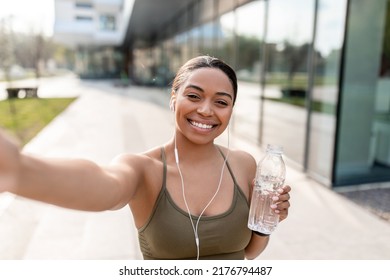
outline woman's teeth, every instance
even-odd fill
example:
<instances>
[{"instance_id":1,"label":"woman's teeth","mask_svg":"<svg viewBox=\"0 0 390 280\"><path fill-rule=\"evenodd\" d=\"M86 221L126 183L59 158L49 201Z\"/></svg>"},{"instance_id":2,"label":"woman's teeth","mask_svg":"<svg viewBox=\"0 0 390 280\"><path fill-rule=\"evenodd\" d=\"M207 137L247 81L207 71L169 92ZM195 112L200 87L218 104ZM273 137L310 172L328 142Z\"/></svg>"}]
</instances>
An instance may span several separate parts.
<instances>
[{"instance_id":1,"label":"woman's teeth","mask_svg":"<svg viewBox=\"0 0 390 280\"><path fill-rule=\"evenodd\" d=\"M197 127L204 129L210 129L214 126L210 125L204 124L193 121L190 121L191 124Z\"/></svg>"}]
</instances>

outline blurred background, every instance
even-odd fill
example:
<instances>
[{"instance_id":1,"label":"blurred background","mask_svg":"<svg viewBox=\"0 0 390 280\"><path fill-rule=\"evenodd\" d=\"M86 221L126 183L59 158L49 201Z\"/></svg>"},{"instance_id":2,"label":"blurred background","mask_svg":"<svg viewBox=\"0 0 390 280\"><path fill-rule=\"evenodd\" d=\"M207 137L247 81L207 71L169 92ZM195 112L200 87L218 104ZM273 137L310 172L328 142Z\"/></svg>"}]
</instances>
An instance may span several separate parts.
<instances>
[{"instance_id":1,"label":"blurred background","mask_svg":"<svg viewBox=\"0 0 390 280\"><path fill-rule=\"evenodd\" d=\"M21 127L20 121L15 119L22 109L16 106L14 100L45 96L45 91L58 91L61 86L45 88L50 77L70 77L89 82L110 81L118 88L137 86L167 89L177 69L191 57L203 54L219 57L236 69L239 81L239 93L232 128L237 136L261 148L270 143L283 145L287 162L322 185L369 207L384 219L390 220L390 45L390 0L365 1L361 0L168 0L161 1L144 0L15 0L0 4L0 98L0 119L8 117L9 127ZM70 95L47 119L46 124L73 100ZM21 137L25 143L33 134Z\"/></svg>"},{"instance_id":2,"label":"blurred background","mask_svg":"<svg viewBox=\"0 0 390 280\"><path fill-rule=\"evenodd\" d=\"M318 181L333 188L359 184L390 181L390 1L334 0L275 0L269 1L223 0L173 0L163 1L141 0L49 0L31 1L15 0L0 8L0 79L9 82L2 89L3 99L6 95L5 89L13 80L30 77L38 78L72 72L82 79L116 79L119 86L127 86L131 84L168 87L178 67L189 58L201 54L209 54L223 59L236 69L240 81L239 94L234 129L244 137L257 144L276 143L284 145L286 156L296 165Z\"/></svg>"}]
</instances>

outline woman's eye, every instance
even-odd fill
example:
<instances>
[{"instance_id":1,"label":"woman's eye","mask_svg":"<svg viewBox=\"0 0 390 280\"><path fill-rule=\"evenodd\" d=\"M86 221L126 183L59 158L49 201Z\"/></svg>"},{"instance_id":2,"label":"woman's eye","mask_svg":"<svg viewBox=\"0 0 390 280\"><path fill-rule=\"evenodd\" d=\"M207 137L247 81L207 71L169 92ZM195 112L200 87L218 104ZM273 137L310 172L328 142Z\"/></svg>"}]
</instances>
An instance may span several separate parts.
<instances>
[{"instance_id":1,"label":"woman's eye","mask_svg":"<svg viewBox=\"0 0 390 280\"><path fill-rule=\"evenodd\" d=\"M199 97L197 95L193 94L188 94L187 97L191 99L199 99Z\"/></svg>"},{"instance_id":2,"label":"woman's eye","mask_svg":"<svg viewBox=\"0 0 390 280\"><path fill-rule=\"evenodd\" d=\"M224 106L228 106L228 103L226 101L222 100L218 100L217 103L219 105Z\"/></svg>"}]
</instances>

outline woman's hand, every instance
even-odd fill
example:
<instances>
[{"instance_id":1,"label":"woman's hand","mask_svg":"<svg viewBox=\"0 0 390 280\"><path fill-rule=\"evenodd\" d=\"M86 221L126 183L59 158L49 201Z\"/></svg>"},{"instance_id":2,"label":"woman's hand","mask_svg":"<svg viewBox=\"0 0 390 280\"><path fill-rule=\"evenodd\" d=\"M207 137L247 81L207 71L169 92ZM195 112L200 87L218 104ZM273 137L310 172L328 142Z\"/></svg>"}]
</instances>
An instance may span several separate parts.
<instances>
[{"instance_id":1,"label":"woman's hand","mask_svg":"<svg viewBox=\"0 0 390 280\"><path fill-rule=\"evenodd\" d=\"M14 190L17 184L17 175L20 157L19 146L17 143L17 141L7 134L0 128L0 192L10 191Z\"/></svg>"},{"instance_id":2,"label":"woman's hand","mask_svg":"<svg viewBox=\"0 0 390 280\"><path fill-rule=\"evenodd\" d=\"M287 218L288 214L288 209L290 206L290 196L289 192L291 191L291 187L287 185L278 190L279 195L274 197L273 196L274 204L270 206L272 207L270 208L274 209L275 213L279 214L279 221L281 221Z\"/></svg>"}]
</instances>

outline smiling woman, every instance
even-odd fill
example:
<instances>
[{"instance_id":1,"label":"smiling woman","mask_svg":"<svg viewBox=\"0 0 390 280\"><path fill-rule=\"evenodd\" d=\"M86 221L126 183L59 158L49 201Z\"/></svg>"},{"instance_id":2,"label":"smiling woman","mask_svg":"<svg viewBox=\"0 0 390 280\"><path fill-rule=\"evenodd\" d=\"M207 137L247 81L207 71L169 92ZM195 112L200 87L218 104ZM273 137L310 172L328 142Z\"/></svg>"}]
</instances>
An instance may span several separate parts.
<instances>
[{"instance_id":1,"label":"smiling woman","mask_svg":"<svg viewBox=\"0 0 390 280\"><path fill-rule=\"evenodd\" d=\"M269 236L259 236L248 229L247 224L252 183L255 176L256 163L253 157L246 152L217 145L213 141L228 127L237 94L237 80L234 72L229 66L219 59L207 56L200 56L191 60L181 67L173 83L171 98L171 107L175 116L174 136L166 143L140 154L122 154L115 158L109 166L100 166L90 161L81 159L55 160L20 153L13 144L0 134L0 191L8 191L18 195L68 208L92 211L115 210L126 206L130 208L138 231L139 243L144 259L254 259L267 247ZM271 207L283 220L288 216L290 186L284 186Z\"/></svg>"},{"instance_id":2,"label":"smiling woman","mask_svg":"<svg viewBox=\"0 0 390 280\"><path fill-rule=\"evenodd\" d=\"M201 136L200 141L211 141L220 135L226 128L229 122L232 112L235 93L233 87L228 78L221 70L213 68L202 68L199 70L194 70L187 78L178 91L172 94L171 101L180 110L176 110L176 122L178 126L184 121L188 121L195 130ZM185 135L184 125L179 131ZM211 138L203 137L206 135L212 136ZM181 134L176 134L176 137L181 137ZM180 117L185 114L185 118Z\"/></svg>"}]
</instances>

